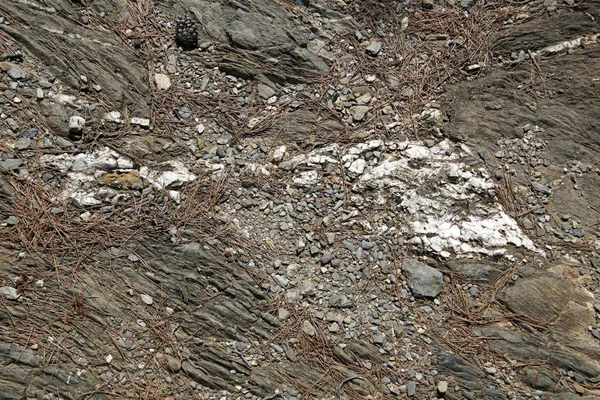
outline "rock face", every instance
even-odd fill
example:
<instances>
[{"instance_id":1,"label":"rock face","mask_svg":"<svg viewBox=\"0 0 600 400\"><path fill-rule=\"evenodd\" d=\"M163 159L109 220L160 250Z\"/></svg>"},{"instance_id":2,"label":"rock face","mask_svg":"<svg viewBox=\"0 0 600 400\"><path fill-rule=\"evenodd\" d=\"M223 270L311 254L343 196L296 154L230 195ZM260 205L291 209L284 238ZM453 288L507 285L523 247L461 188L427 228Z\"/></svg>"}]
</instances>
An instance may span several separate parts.
<instances>
[{"instance_id":1,"label":"rock face","mask_svg":"<svg viewBox=\"0 0 600 400\"><path fill-rule=\"evenodd\" d=\"M444 284L442 273L436 269L414 259L404 259L402 263L402 271L408 280L409 286L415 296L432 297L436 297L443 289Z\"/></svg>"},{"instance_id":2,"label":"rock face","mask_svg":"<svg viewBox=\"0 0 600 400\"><path fill-rule=\"evenodd\" d=\"M148 113L148 82L142 60L130 47L126 46L114 32L104 28L91 29L78 22L79 18L76 3L66 0L51 0L39 6L23 7L16 0L7 0L0 3L0 14L11 15L22 22L18 24L0 24L0 31L7 35L45 63L50 73L77 91L80 86L80 77L83 72L95 84L100 85L117 110L128 106L132 113ZM104 12L103 20L110 25L117 22L128 14L127 2L119 0L115 2L105 1L94 2L94 7L98 13ZM48 117L53 117L51 110L41 109Z\"/></svg>"},{"instance_id":3,"label":"rock face","mask_svg":"<svg viewBox=\"0 0 600 400\"><path fill-rule=\"evenodd\" d=\"M395 398L496 399L597 398L600 379L600 256L598 208L598 66L600 1L493 2L281 0L96 0L92 2L0 0L0 398L28 398L287 399L348 399ZM182 14L195 23L176 24Z\"/></svg>"},{"instance_id":4,"label":"rock face","mask_svg":"<svg viewBox=\"0 0 600 400\"><path fill-rule=\"evenodd\" d=\"M282 4L267 0L254 0L246 2L225 3L201 0L185 0L182 4L196 15L202 27L198 41L216 41L223 52L214 61L222 71L244 78L252 77L262 81L269 81L278 83L307 81L329 70L328 65L318 56L307 48L310 38L310 31ZM349 32L354 28L353 22L342 15L330 10L331 23L337 26L340 33ZM174 10L180 3L164 2L163 8L168 12Z\"/></svg>"}]
</instances>

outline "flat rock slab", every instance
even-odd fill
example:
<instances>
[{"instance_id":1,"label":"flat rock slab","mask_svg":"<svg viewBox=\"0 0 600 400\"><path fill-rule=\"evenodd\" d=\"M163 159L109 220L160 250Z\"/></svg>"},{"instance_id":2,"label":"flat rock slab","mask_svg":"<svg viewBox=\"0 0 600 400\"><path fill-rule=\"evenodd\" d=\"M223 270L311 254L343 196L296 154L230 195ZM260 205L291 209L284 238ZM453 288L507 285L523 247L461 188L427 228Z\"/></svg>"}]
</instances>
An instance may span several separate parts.
<instances>
[{"instance_id":1,"label":"flat rock slab","mask_svg":"<svg viewBox=\"0 0 600 400\"><path fill-rule=\"evenodd\" d=\"M541 174L539 181L545 185L564 177L572 162L580 162L585 165L594 165L600 157L597 128L600 123L600 98L595 94L598 90L594 80L600 73L600 63L596 62L600 54L600 47L596 45L578 49L572 53L547 57L543 55L548 46L596 33L597 22L590 19L588 15L597 13L600 8L598 1L591 1L559 15L547 16L499 32L497 40L492 51L496 54L506 56L526 49L543 54L535 57L537 65L548 79L544 80L544 92L558 94L537 97L516 88L524 81L530 78L531 57L524 51L524 61L517 66L493 70L472 81L453 86L449 91L449 108L448 115L451 122L446 128L450 135L476 149L494 155L499 149L498 140L516 140L524 134L518 129L528 124L542 128L535 136L547 142L543 157L551 161L548 166L535 169ZM594 238L600 214L595 210L600 193L600 186L595 182L593 174L585 173L577 177L577 186L567 183L552 191L553 209L557 215L569 214L581 223L577 233ZM521 168L516 164L512 164L518 172L513 183L529 187L532 182L527 178L529 165ZM493 157L488 157L485 163L495 169ZM502 106L498 109L490 109L489 104Z\"/></svg>"},{"instance_id":2,"label":"flat rock slab","mask_svg":"<svg viewBox=\"0 0 600 400\"><path fill-rule=\"evenodd\" d=\"M550 275L544 275L520 280L514 286L510 287L499 294L499 299L512 311L522 315L543 325L554 323L554 329L567 333L572 331L574 333L581 331L594 322L593 295L577 289L570 282L562 280Z\"/></svg>"},{"instance_id":3,"label":"flat rock slab","mask_svg":"<svg viewBox=\"0 0 600 400\"><path fill-rule=\"evenodd\" d=\"M279 83L307 81L329 70L329 66L316 54L307 47L311 37L311 33L290 10L281 3L268 0L251 0L243 2L223 2L196 0L184 0L183 5L194 13L203 28L200 33L199 41L219 42L219 51L214 60L221 70L235 76ZM356 28L353 21L333 11L329 11L330 21L339 33L348 32ZM171 14L181 3L170 1L164 4L164 11Z\"/></svg>"}]
</instances>

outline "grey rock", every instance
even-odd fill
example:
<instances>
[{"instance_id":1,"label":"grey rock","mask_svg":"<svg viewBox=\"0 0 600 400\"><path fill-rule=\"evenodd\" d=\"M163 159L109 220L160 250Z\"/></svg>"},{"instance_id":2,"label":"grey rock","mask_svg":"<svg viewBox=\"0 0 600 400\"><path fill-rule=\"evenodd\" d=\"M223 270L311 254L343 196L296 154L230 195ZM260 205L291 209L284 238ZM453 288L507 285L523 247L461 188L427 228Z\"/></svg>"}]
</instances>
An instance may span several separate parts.
<instances>
[{"instance_id":1,"label":"grey rock","mask_svg":"<svg viewBox=\"0 0 600 400\"><path fill-rule=\"evenodd\" d=\"M1 287L0 288L0 295L2 295L5 299L10 300L17 300L20 296L17 291L16 288L8 286L3 286Z\"/></svg>"},{"instance_id":2,"label":"grey rock","mask_svg":"<svg viewBox=\"0 0 600 400\"><path fill-rule=\"evenodd\" d=\"M288 283L289 285L289 280L284 276L280 275L275 275L274 278L281 287L287 287Z\"/></svg>"},{"instance_id":3,"label":"grey rock","mask_svg":"<svg viewBox=\"0 0 600 400\"><path fill-rule=\"evenodd\" d=\"M402 261L402 270L408 281L410 288L414 295L428 297L435 297L440 293L444 286L443 277L442 273L436 269L429 266L417 260L408 258Z\"/></svg>"},{"instance_id":4,"label":"grey rock","mask_svg":"<svg viewBox=\"0 0 600 400\"><path fill-rule=\"evenodd\" d=\"M23 161L19 159L14 158L10 158L0 162L0 167L3 168L11 170L15 170L19 168L23 163Z\"/></svg>"},{"instance_id":5,"label":"grey rock","mask_svg":"<svg viewBox=\"0 0 600 400\"><path fill-rule=\"evenodd\" d=\"M276 95L276 91L272 88L271 87L261 83L262 84L258 84L257 89L258 95L262 98L266 100Z\"/></svg>"},{"instance_id":6,"label":"grey rock","mask_svg":"<svg viewBox=\"0 0 600 400\"><path fill-rule=\"evenodd\" d=\"M328 264L333 258L333 256L331 252L329 251L324 251L321 259L321 263L324 265Z\"/></svg>"},{"instance_id":7,"label":"grey rock","mask_svg":"<svg viewBox=\"0 0 600 400\"><path fill-rule=\"evenodd\" d=\"M369 250L375 246L375 243L367 240L363 240L361 244L362 249L365 250Z\"/></svg>"},{"instance_id":8,"label":"grey rock","mask_svg":"<svg viewBox=\"0 0 600 400\"><path fill-rule=\"evenodd\" d=\"M17 139L14 144L14 148L18 150L23 150L29 148L31 145L31 139L26 137L22 137L22 138Z\"/></svg>"},{"instance_id":9,"label":"grey rock","mask_svg":"<svg viewBox=\"0 0 600 400\"><path fill-rule=\"evenodd\" d=\"M329 232L325 234L325 235L327 242L328 245L332 245L335 241L336 237L336 234L332 232Z\"/></svg>"},{"instance_id":10,"label":"grey rock","mask_svg":"<svg viewBox=\"0 0 600 400\"><path fill-rule=\"evenodd\" d=\"M373 43L368 46L365 51L369 56L373 56L374 57L378 55L380 51L382 46L382 42L378 42L380 41Z\"/></svg>"},{"instance_id":11,"label":"grey rock","mask_svg":"<svg viewBox=\"0 0 600 400\"><path fill-rule=\"evenodd\" d=\"M407 387L407 394L409 397L413 397L415 395L416 391L416 381L412 381L412 380L408 382Z\"/></svg>"},{"instance_id":12,"label":"grey rock","mask_svg":"<svg viewBox=\"0 0 600 400\"><path fill-rule=\"evenodd\" d=\"M13 216L11 215L5 221L8 226L12 226L17 225L20 221L20 220L17 216Z\"/></svg>"},{"instance_id":13,"label":"grey rock","mask_svg":"<svg viewBox=\"0 0 600 400\"><path fill-rule=\"evenodd\" d=\"M21 67L13 63L7 62L5 62L1 64L3 69L11 79L16 80L21 80L25 78L25 74Z\"/></svg>"},{"instance_id":14,"label":"grey rock","mask_svg":"<svg viewBox=\"0 0 600 400\"><path fill-rule=\"evenodd\" d=\"M175 358L171 356L169 356L168 359L168 367L170 371L176 373L180 371L181 369L181 363Z\"/></svg>"},{"instance_id":15,"label":"grey rock","mask_svg":"<svg viewBox=\"0 0 600 400\"><path fill-rule=\"evenodd\" d=\"M358 122L363 120L367 113L370 111L371 107L367 106L356 106L351 108L351 115L353 119L353 120Z\"/></svg>"},{"instance_id":16,"label":"grey rock","mask_svg":"<svg viewBox=\"0 0 600 400\"><path fill-rule=\"evenodd\" d=\"M534 182L533 181L532 186L535 191L544 195L550 195L551 193L551 189L547 186L538 182Z\"/></svg>"},{"instance_id":17,"label":"grey rock","mask_svg":"<svg viewBox=\"0 0 600 400\"><path fill-rule=\"evenodd\" d=\"M383 345L385 341L385 336L383 333L379 333L379 332L375 334L373 338L373 343L377 345Z\"/></svg>"}]
</instances>

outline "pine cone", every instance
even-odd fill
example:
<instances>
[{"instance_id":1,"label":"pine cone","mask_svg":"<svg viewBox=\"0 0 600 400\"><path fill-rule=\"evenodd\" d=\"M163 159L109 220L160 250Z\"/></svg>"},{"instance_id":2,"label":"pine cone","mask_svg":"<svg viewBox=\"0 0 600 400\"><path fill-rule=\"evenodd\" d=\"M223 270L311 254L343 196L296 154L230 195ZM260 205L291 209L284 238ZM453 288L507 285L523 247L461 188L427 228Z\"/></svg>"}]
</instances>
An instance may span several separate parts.
<instances>
[{"instance_id":1,"label":"pine cone","mask_svg":"<svg viewBox=\"0 0 600 400\"><path fill-rule=\"evenodd\" d=\"M175 40L178 46L182 47L185 50L189 50L193 49L197 47L198 33L198 29L197 25L195 21L195 17L190 13L186 13L185 15L178 17L175 26Z\"/></svg>"}]
</instances>

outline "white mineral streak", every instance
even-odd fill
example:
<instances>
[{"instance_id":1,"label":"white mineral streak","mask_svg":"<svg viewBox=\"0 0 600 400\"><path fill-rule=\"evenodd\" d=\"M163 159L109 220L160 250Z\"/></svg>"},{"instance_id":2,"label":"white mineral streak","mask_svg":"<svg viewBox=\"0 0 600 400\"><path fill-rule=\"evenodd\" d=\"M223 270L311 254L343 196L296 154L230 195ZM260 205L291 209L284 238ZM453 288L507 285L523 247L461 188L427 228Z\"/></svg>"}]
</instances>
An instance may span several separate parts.
<instances>
[{"instance_id":1,"label":"white mineral streak","mask_svg":"<svg viewBox=\"0 0 600 400\"><path fill-rule=\"evenodd\" d=\"M79 207L102 205L102 199L110 197L112 191L99 189L96 185L96 178L106 172L112 171L127 172L135 169L132 161L107 147L105 147L90 153L47 155L42 156L40 162L43 167L55 169L65 173L67 177L60 197L61 201L72 199ZM150 169L142 166L139 171L140 176L145 179L158 189L164 189L174 185L179 185L196 179L195 175L189 172L185 166L179 161L169 161L160 165L160 171ZM179 201L180 193L171 189L168 193L173 200Z\"/></svg>"},{"instance_id":2,"label":"white mineral streak","mask_svg":"<svg viewBox=\"0 0 600 400\"><path fill-rule=\"evenodd\" d=\"M317 169L324 163L339 163L337 155L341 153L341 160L354 182L353 191L363 193L366 200L378 204L395 203L398 217L397 228L382 227L372 228L376 233L391 232L406 236L410 242L446 257L450 255L449 250L459 254L477 253L492 254L504 254L510 245L535 250L534 244L521 230L515 221L503 211L499 202L494 200L495 195L493 182L484 169L474 170L461 161L468 149L454 148L449 141L443 141L429 148L418 142L393 142L371 141L357 145L344 151L340 146L335 145L293 158L295 167L303 167L294 175L293 182L298 185L307 186L316 184L322 178ZM368 151L382 152L379 156L368 161L360 156ZM367 224L362 224L367 229L371 227Z\"/></svg>"}]
</instances>

